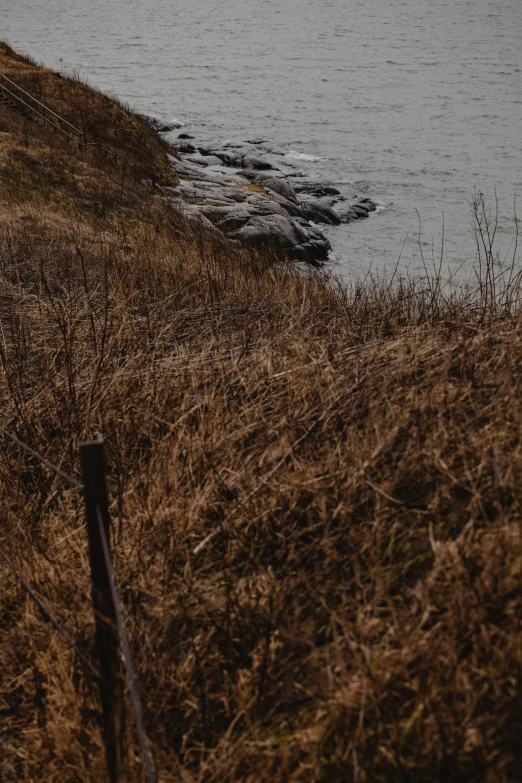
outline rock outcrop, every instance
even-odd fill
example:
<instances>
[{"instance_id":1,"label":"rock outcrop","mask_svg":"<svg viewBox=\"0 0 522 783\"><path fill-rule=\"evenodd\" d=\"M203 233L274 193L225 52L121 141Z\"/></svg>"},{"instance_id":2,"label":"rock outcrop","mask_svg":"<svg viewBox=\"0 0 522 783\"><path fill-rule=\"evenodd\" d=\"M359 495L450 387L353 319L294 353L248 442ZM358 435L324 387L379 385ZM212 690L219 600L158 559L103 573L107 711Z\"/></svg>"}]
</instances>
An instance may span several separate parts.
<instances>
[{"instance_id":1,"label":"rock outcrop","mask_svg":"<svg viewBox=\"0 0 522 783\"><path fill-rule=\"evenodd\" d=\"M297 168L295 162L290 162L282 149L262 139L238 143L230 142L214 147L199 145L192 134L181 133L175 143L180 159L171 156L170 161L179 178L179 186L165 189L169 199L180 206L185 214L195 217L229 237L251 247L272 246L294 259L318 265L325 261L331 248L329 241L316 225L321 224L332 226L368 217L369 213L376 209L377 204L369 197L359 198L352 192L341 193L333 182L308 176ZM168 119L148 115L147 119L159 130L167 129Z\"/></svg>"}]
</instances>

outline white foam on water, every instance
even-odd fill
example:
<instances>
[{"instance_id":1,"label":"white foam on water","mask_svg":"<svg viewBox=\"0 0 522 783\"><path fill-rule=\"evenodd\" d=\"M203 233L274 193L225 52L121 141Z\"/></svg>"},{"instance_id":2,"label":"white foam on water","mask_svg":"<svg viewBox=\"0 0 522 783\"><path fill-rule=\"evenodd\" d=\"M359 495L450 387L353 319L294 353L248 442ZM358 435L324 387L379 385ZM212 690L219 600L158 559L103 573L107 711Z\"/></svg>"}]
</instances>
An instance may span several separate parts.
<instances>
[{"instance_id":1,"label":"white foam on water","mask_svg":"<svg viewBox=\"0 0 522 783\"><path fill-rule=\"evenodd\" d=\"M287 158L304 161L311 162L323 162L328 160L328 158L320 157L298 152L291 149L285 156Z\"/></svg>"}]
</instances>

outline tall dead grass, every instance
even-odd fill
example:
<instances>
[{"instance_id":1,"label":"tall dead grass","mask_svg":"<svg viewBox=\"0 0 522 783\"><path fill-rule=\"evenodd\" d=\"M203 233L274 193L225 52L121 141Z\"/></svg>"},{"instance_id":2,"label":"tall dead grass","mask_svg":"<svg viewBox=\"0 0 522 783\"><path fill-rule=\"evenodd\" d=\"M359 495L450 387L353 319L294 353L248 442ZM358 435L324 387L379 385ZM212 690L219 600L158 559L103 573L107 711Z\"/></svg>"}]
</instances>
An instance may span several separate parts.
<instances>
[{"instance_id":1,"label":"tall dead grass","mask_svg":"<svg viewBox=\"0 0 522 783\"><path fill-rule=\"evenodd\" d=\"M506 298L448 294L423 282L355 287L341 295L319 277L304 278L285 266L217 244L215 238L144 221L119 237L48 225L45 211L17 206L4 216L0 244L2 423L67 471L78 474L77 443L101 430L107 439L116 570L162 781L282 781L513 780L520 778L521 689L520 386L522 351L517 294ZM56 632L44 623L3 566L0 602L4 780L94 781L104 779L97 696L86 675ZM30 458L4 442L0 458L1 541L76 640L95 658L81 498ZM137 763L131 762L130 779L140 780Z\"/></svg>"}]
</instances>

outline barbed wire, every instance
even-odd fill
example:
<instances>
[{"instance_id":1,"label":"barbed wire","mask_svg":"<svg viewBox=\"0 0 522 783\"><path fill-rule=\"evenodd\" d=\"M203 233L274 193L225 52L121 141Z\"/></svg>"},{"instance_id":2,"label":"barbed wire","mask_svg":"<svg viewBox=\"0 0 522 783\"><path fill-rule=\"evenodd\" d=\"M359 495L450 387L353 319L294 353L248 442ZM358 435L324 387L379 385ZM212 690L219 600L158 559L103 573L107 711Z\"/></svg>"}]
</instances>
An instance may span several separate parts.
<instances>
[{"instance_id":1,"label":"barbed wire","mask_svg":"<svg viewBox=\"0 0 522 783\"><path fill-rule=\"evenodd\" d=\"M102 679L100 674L87 658L46 606L42 600L31 587L6 553L0 548L0 555L21 584L24 589L37 605L44 615L51 623L77 655L79 659L95 678L96 680L101 681Z\"/></svg>"},{"instance_id":2,"label":"barbed wire","mask_svg":"<svg viewBox=\"0 0 522 783\"><path fill-rule=\"evenodd\" d=\"M109 579L109 583L125 666L127 681L134 713L146 783L157 783L155 766L146 729L136 676L127 637L113 569L109 549L99 505L97 505L96 510L104 560ZM100 684L103 680L102 677L46 606L42 600L24 578L7 554L0 548L0 555L27 593L37 605L45 617L60 634L85 666ZM0 425L0 432L17 445L75 488L83 490L84 485L66 473L8 430Z\"/></svg>"},{"instance_id":3,"label":"barbed wire","mask_svg":"<svg viewBox=\"0 0 522 783\"><path fill-rule=\"evenodd\" d=\"M0 433L2 434L29 454L37 459L49 469L64 480L68 482L71 486L77 489L83 490L83 484L62 470L18 438L2 426L0 426Z\"/></svg>"},{"instance_id":4,"label":"barbed wire","mask_svg":"<svg viewBox=\"0 0 522 783\"><path fill-rule=\"evenodd\" d=\"M27 593L37 605L43 614L51 623L73 650L84 665L99 682L103 678L68 634L16 567L4 550L0 546L0 555ZM27 453L34 457L49 469L76 489L83 490L83 484L59 468L1 425L0 432Z\"/></svg>"}]
</instances>

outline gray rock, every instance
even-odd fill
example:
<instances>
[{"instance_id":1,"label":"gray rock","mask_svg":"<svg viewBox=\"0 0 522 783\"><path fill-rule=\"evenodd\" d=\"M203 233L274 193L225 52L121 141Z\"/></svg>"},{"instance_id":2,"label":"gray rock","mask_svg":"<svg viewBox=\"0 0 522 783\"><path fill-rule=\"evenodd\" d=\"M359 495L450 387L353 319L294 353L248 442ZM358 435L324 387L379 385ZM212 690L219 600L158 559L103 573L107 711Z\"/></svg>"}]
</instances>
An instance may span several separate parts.
<instances>
[{"instance_id":1,"label":"gray rock","mask_svg":"<svg viewBox=\"0 0 522 783\"><path fill-rule=\"evenodd\" d=\"M218 165L221 163L220 159L215 156L207 156L196 153L187 155L184 159L203 167Z\"/></svg>"},{"instance_id":2,"label":"gray rock","mask_svg":"<svg viewBox=\"0 0 522 783\"><path fill-rule=\"evenodd\" d=\"M179 128L184 124L175 118L165 116L148 113L145 113L141 115L145 121L155 129L158 133L166 133Z\"/></svg>"},{"instance_id":3,"label":"gray rock","mask_svg":"<svg viewBox=\"0 0 522 783\"><path fill-rule=\"evenodd\" d=\"M299 203L308 202L312 202L331 208L347 200L346 194L336 195L329 195L318 197L314 197L313 195L305 193L300 193L298 197ZM350 200L353 202L353 198Z\"/></svg>"},{"instance_id":4,"label":"gray rock","mask_svg":"<svg viewBox=\"0 0 522 783\"><path fill-rule=\"evenodd\" d=\"M268 141L264 141L259 145L261 146L270 153L279 157L285 156L285 150L281 147Z\"/></svg>"},{"instance_id":5,"label":"gray rock","mask_svg":"<svg viewBox=\"0 0 522 783\"><path fill-rule=\"evenodd\" d=\"M306 253L305 248L301 245L295 245L293 248L293 255L295 259L301 261L305 261L306 259Z\"/></svg>"},{"instance_id":6,"label":"gray rock","mask_svg":"<svg viewBox=\"0 0 522 783\"><path fill-rule=\"evenodd\" d=\"M267 188L277 193L287 199L295 202L297 199L296 194L294 189L286 179L275 177L266 177L261 182L262 186Z\"/></svg>"},{"instance_id":7,"label":"gray rock","mask_svg":"<svg viewBox=\"0 0 522 783\"><path fill-rule=\"evenodd\" d=\"M237 188L225 186L221 189L224 197L231 201L242 203L246 201L248 197L249 191L245 189L241 188Z\"/></svg>"},{"instance_id":8,"label":"gray rock","mask_svg":"<svg viewBox=\"0 0 522 783\"><path fill-rule=\"evenodd\" d=\"M243 168L247 169L262 170L269 170L273 168L271 163L262 158L247 154L242 157L242 164Z\"/></svg>"},{"instance_id":9,"label":"gray rock","mask_svg":"<svg viewBox=\"0 0 522 783\"><path fill-rule=\"evenodd\" d=\"M240 171L239 170L238 174L253 183L257 184L261 184L265 179L278 176L278 172L274 171L269 174L263 171L244 169Z\"/></svg>"},{"instance_id":10,"label":"gray rock","mask_svg":"<svg viewBox=\"0 0 522 783\"><path fill-rule=\"evenodd\" d=\"M226 205L201 205L199 208L200 213L206 217L211 222L216 225L231 215L238 214L238 208L234 205ZM249 218L250 214L245 210L244 214Z\"/></svg>"},{"instance_id":11,"label":"gray rock","mask_svg":"<svg viewBox=\"0 0 522 783\"><path fill-rule=\"evenodd\" d=\"M197 209L181 200L177 200L174 205L184 217L188 218L195 221L213 233L217 230L211 222Z\"/></svg>"},{"instance_id":12,"label":"gray rock","mask_svg":"<svg viewBox=\"0 0 522 783\"><path fill-rule=\"evenodd\" d=\"M331 248L330 243L326 240L320 241L322 242L316 241L308 242L301 245L297 245L292 249L293 256L296 260L305 262L319 267L319 263L327 259L329 251Z\"/></svg>"},{"instance_id":13,"label":"gray rock","mask_svg":"<svg viewBox=\"0 0 522 783\"><path fill-rule=\"evenodd\" d=\"M268 216L255 216L251 218L249 222L235 233L235 237L240 240L245 244L251 246L265 246L270 245L289 250L300 243L300 239L293 225L288 218L278 215L270 215Z\"/></svg>"},{"instance_id":14,"label":"gray rock","mask_svg":"<svg viewBox=\"0 0 522 783\"><path fill-rule=\"evenodd\" d=\"M290 181L296 193L308 193L316 197L319 197L329 195L341 195L340 191L331 183L327 181L317 180L311 179L307 177L291 177Z\"/></svg>"},{"instance_id":15,"label":"gray rock","mask_svg":"<svg viewBox=\"0 0 522 783\"><path fill-rule=\"evenodd\" d=\"M215 155L227 166L239 168L243 167L242 166L242 156L236 154L232 152L214 151L213 155Z\"/></svg>"},{"instance_id":16,"label":"gray rock","mask_svg":"<svg viewBox=\"0 0 522 783\"><path fill-rule=\"evenodd\" d=\"M340 216L330 207L316 200L307 200L300 202L300 205L303 217L317 223L323 223L331 225L338 225L342 222Z\"/></svg>"},{"instance_id":17,"label":"gray rock","mask_svg":"<svg viewBox=\"0 0 522 783\"><path fill-rule=\"evenodd\" d=\"M280 205L285 211L287 213L293 217L299 218L303 217L302 213L301 206L298 202L290 201L285 198L279 194L273 192L271 196L272 201Z\"/></svg>"},{"instance_id":18,"label":"gray rock","mask_svg":"<svg viewBox=\"0 0 522 783\"><path fill-rule=\"evenodd\" d=\"M288 212L280 205L274 201L266 198L249 198L247 199L248 207L253 213L261 215L278 214L284 217L288 217Z\"/></svg>"},{"instance_id":19,"label":"gray rock","mask_svg":"<svg viewBox=\"0 0 522 783\"><path fill-rule=\"evenodd\" d=\"M237 152L221 150L214 150L213 154L220 158L225 165L241 169L265 170L269 170L273 167L269 162L261 158L251 154L240 154Z\"/></svg>"},{"instance_id":20,"label":"gray rock","mask_svg":"<svg viewBox=\"0 0 522 783\"><path fill-rule=\"evenodd\" d=\"M359 204L354 204L351 208L352 213L358 218L367 218L370 210L365 205Z\"/></svg>"},{"instance_id":21,"label":"gray rock","mask_svg":"<svg viewBox=\"0 0 522 783\"><path fill-rule=\"evenodd\" d=\"M327 260L329 251L331 249L331 245L325 237L321 239L314 239L310 241L310 245L313 253L313 257L318 260Z\"/></svg>"},{"instance_id":22,"label":"gray rock","mask_svg":"<svg viewBox=\"0 0 522 783\"><path fill-rule=\"evenodd\" d=\"M197 148L191 143L188 141L184 141L184 142L176 144L176 149L181 153L189 154L193 154L198 152Z\"/></svg>"},{"instance_id":23,"label":"gray rock","mask_svg":"<svg viewBox=\"0 0 522 783\"><path fill-rule=\"evenodd\" d=\"M355 203L351 203L346 202L341 204L336 205L335 210L343 223L346 223L355 220L368 217L370 212L375 211L377 205L370 199L365 198Z\"/></svg>"},{"instance_id":24,"label":"gray rock","mask_svg":"<svg viewBox=\"0 0 522 783\"><path fill-rule=\"evenodd\" d=\"M366 197L359 200L359 205L365 207L363 208L368 208L368 211L371 212L375 211L377 208L377 204L371 199L367 197Z\"/></svg>"},{"instance_id":25,"label":"gray rock","mask_svg":"<svg viewBox=\"0 0 522 783\"><path fill-rule=\"evenodd\" d=\"M270 246L279 248L294 257L315 264L326 259L331 248L327 239L319 231L312 231L302 226L298 222L279 215L271 215L267 216L254 216L242 227L233 233L235 237L248 246Z\"/></svg>"},{"instance_id":26,"label":"gray rock","mask_svg":"<svg viewBox=\"0 0 522 783\"><path fill-rule=\"evenodd\" d=\"M216 224L216 227L223 231L226 234L233 232L245 225L253 216L247 211L241 212L237 210L232 212Z\"/></svg>"},{"instance_id":27,"label":"gray rock","mask_svg":"<svg viewBox=\"0 0 522 783\"><path fill-rule=\"evenodd\" d=\"M341 221L341 223L348 223L358 218L356 216L352 211L352 205L347 203L335 205L335 210Z\"/></svg>"},{"instance_id":28,"label":"gray rock","mask_svg":"<svg viewBox=\"0 0 522 783\"><path fill-rule=\"evenodd\" d=\"M241 149L245 150L247 149L252 149L252 144L248 142L228 141L222 145L222 149Z\"/></svg>"}]
</instances>

